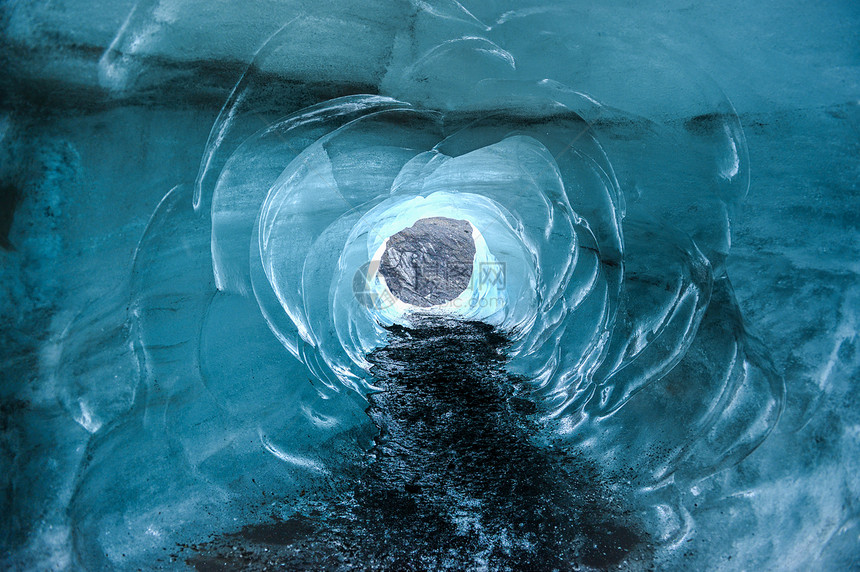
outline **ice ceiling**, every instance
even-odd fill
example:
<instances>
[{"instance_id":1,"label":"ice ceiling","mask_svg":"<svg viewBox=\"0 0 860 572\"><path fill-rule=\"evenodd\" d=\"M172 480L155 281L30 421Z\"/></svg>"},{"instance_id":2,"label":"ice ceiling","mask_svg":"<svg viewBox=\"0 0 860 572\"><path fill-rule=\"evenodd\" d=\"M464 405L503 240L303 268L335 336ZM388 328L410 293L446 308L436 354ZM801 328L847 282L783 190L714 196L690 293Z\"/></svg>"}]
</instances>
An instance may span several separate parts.
<instances>
[{"instance_id":1,"label":"ice ceiling","mask_svg":"<svg viewBox=\"0 0 860 572\"><path fill-rule=\"evenodd\" d=\"M370 449L383 458L379 434L444 442L444 431L404 433L401 417L419 404L445 409L449 394L415 400L398 383L421 374L451 375L450 364L433 365L434 352L456 362L442 335L409 338L416 306L391 295L383 257L399 234L431 221L457 221L474 251L456 279L457 292L421 310L435 318L481 322L503 335L504 368L482 362L481 325L448 336L478 361L454 383L514 383L497 430L533 459L550 450L576 458L608 509L633 518L642 546L609 560L581 559L586 567L850 569L860 558L856 317L858 297L857 179L860 11L848 3L819 7L573 5L557 2L256 3L252 8L183 0L141 1L132 5L18 3L4 7L2 154L2 386L3 563L17 569L179 569L204 566L196 554L267 521L291 522L308 503L345 495ZM489 529L490 515L475 498L457 498L456 529L502 551L511 539ZM468 561L473 569L506 569L489 551ZM535 461L549 489L564 463ZM259 533L246 561L262 567ZM469 423L448 428L469 435Z\"/></svg>"}]
</instances>

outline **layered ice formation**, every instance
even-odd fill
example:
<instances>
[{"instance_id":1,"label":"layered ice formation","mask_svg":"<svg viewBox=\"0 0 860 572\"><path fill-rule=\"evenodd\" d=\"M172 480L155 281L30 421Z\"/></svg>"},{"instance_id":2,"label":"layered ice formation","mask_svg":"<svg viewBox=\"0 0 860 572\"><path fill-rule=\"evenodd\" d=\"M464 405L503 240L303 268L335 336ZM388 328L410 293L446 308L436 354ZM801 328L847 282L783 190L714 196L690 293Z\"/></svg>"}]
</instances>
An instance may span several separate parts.
<instances>
[{"instance_id":1,"label":"layered ice formation","mask_svg":"<svg viewBox=\"0 0 860 572\"><path fill-rule=\"evenodd\" d=\"M858 252L857 214L858 57L859 11L849 4L804 12L736 6L572 6L559 2L259 3L243 9L193 0L142 0L132 6L55 8L28 1L3 8L4 57L11 74L2 84L0 233L2 346L3 561L11 569L581 569L851 569L860 563L856 327ZM795 37L790 51L755 43L771 28ZM812 94L797 86L813 79L822 87ZM813 41L814 22L833 26Z\"/></svg>"}]
</instances>

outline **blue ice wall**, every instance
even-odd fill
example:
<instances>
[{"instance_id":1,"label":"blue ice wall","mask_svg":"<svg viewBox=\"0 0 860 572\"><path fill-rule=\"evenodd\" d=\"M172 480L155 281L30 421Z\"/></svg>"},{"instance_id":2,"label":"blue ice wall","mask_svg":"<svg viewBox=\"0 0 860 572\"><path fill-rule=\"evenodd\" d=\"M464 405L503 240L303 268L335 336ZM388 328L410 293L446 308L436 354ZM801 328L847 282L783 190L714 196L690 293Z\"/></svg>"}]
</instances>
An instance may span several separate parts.
<instances>
[{"instance_id":1,"label":"blue ice wall","mask_svg":"<svg viewBox=\"0 0 860 572\"><path fill-rule=\"evenodd\" d=\"M182 569L185 559L176 546L294 511L302 491L333 487L371 444L364 392L374 388L363 356L384 341L379 324L398 323L402 315L354 304L352 276L380 245L373 233L391 234L419 215L455 211L482 231L493 258L506 261L511 281L504 297L475 288L471 299L505 302L468 315L517 332L510 368L530 378L547 434L592 460L641 518L651 538L649 562L665 568L853 569L860 559L857 463L858 146L860 130L860 11L852 2L693 5L658 3L259 2L243 7L194 0L135 2L16 2L2 6L2 117L0 121L0 359L2 363L2 563L10 569Z\"/></svg>"}]
</instances>

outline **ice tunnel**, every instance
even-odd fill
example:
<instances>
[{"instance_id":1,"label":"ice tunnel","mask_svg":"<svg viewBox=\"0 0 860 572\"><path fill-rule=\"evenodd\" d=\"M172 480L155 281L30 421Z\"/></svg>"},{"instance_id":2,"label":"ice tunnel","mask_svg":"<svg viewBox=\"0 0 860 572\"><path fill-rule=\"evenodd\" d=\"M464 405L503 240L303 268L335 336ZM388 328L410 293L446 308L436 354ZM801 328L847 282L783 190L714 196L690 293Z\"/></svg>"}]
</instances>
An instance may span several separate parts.
<instances>
[{"instance_id":1,"label":"ice tunnel","mask_svg":"<svg viewBox=\"0 0 860 572\"><path fill-rule=\"evenodd\" d=\"M858 371L860 66L860 8L851 2L689 3L410 0L382 2L265 0L247 5L180 0L22 1L3 4L0 93L0 452L0 565L9 570L852 570L860 567Z\"/></svg>"}]
</instances>

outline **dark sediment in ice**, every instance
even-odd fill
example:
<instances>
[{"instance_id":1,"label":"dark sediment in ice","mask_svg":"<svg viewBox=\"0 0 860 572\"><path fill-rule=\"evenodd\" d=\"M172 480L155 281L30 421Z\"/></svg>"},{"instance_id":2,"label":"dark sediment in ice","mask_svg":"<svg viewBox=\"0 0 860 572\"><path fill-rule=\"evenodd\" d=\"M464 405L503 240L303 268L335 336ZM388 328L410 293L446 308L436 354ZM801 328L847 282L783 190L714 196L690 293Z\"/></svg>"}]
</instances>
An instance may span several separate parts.
<instances>
[{"instance_id":1,"label":"dark sediment in ice","mask_svg":"<svg viewBox=\"0 0 860 572\"><path fill-rule=\"evenodd\" d=\"M612 493L593 465L541 442L535 404L525 396L522 381L504 372L506 338L486 324L417 317L414 328L392 327L390 344L368 355L382 391L371 395L368 413L379 430L375 446L368 453L359 483L340 499L309 501L289 519L256 524L193 547L195 554L186 560L198 570L255 569L516 570L575 570L647 567L648 543L616 492Z\"/></svg>"},{"instance_id":2,"label":"dark sediment in ice","mask_svg":"<svg viewBox=\"0 0 860 572\"><path fill-rule=\"evenodd\" d=\"M465 290L471 279L476 248L472 236L472 227L467 221L438 217L419 219L412 226L389 237L381 262L380 271L393 295L403 302L420 307L428 307L453 300Z\"/></svg>"},{"instance_id":3,"label":"dark sediment in ice","mask_svg":"<svg viewBox=\"0 0 860 572\"><path fill-rule=\"evenodd\" d=\"M9 240L9 236L14 217L14 213L20 200L21 196L20 190L15 185L2 182L0 182L0 248L11 250L13 246Z\"/></svg>"}]
</instances>

